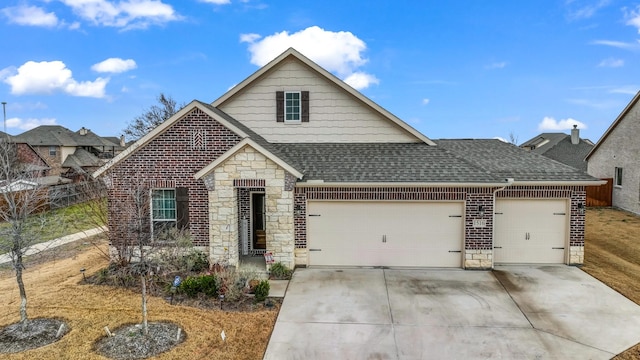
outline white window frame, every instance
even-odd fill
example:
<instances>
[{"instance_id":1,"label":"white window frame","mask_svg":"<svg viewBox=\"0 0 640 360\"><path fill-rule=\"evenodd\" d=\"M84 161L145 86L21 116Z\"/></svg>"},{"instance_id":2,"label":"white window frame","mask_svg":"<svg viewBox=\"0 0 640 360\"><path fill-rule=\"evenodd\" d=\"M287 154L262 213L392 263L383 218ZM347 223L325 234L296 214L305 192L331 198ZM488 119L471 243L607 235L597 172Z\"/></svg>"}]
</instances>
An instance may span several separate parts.
<instances>
[{"instance_id":1,"label":"white window frame","mask_svg":"<svg viewBox=\"0 0 640 360\"><path fill-rule=\"evenodd\" d=\"M57 156L57 147L55 146L49 146L49 156Z\"/></svg>"},{"instance_id":2,"label":"white window frame","mask_svg":"<svg viewBox=\"0 0 640 360\"><path fill-rule=\"evenodd\" d=\"M301 91L284 91L284 123L300 123L302 119L302 96ZM287 106L288 99L287 97L292 94L296 94L297 96L297 119L288 119L288 115L296 115L296 112L289 112L288 109L295 109L296 106ZM293 98L292 101L296 101Z\"/></svg>"},{"instance_id":3,"label":"white window frame","mask_svg":"<svg viewBox=\"0 0 640 360\"><path fill-rule=\"evenodd\" d=\"M155 239L156 223L173 223L173 227L177 227L177 207L176 188L155 188L151 189L150 200L150 206L151 228L152 239ZM168 211L173 210L173 218L163 216L156 219L154 204L154 193L159 191L163 191L163 195L167 191L173 191L173 209L169 208L161 208L162 211ZM166 200L167 199L163 196L163 205Z\"/></svg>"},{"instance_id":4,"label":"white window frame","mask_svg":"<svg viewBox=\"0 0 640 360\"><path fill-rule=\"evenodd\" d=\"M623 181L622 183L623 177L623 168L621 167L615 167L614 170L614 186L617 187L622 187Z\"/></svg>"}]
</instances>

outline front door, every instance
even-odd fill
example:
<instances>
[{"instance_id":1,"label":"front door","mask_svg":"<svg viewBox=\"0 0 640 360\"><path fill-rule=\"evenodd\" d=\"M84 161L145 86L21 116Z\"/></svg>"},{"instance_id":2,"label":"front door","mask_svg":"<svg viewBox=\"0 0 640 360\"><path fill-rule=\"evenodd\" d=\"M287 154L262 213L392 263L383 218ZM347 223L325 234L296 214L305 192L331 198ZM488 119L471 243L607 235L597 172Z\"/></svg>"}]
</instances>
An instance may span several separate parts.
<instances>
[{"instance_id":1,"label":"front door","mask_svg":"<svg viewBox=\"0 0 640 360\"><path fill-rule=\"evenodd\" d=\"M266 249L265 217L265 194L256 192L251 194L251 212L252 220L251 224L252 234L252 249Z\"/></svg>"}]
</instances>

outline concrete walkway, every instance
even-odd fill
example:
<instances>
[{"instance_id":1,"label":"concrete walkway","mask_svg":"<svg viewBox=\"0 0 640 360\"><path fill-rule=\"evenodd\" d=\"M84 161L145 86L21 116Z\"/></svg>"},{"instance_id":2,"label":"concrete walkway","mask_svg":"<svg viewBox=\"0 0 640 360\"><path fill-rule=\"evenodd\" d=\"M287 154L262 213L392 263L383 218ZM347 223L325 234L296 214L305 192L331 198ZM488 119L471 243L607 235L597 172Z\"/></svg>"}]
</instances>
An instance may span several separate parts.
<instances>
[{"instance_id":1,"label":"concrete walkway","mask_svg":"<svg viewBox=\"0 0 640 360\"><path fill-rule=\"evenodd\" d=\"M499 266L495 271L360 269L298 269L291 280L265 355L265 359L602 359L609 359L640 341L640 307L578 268L566 266Z\"/></svg>"},{"instance_id":2,"label":"concrete walkway","mask_svg":"<svg viewBox=\"0 0 640 360\"><path fill-rule=\"evenodd\" d=\"M64 236L56 239L41 243L35 244L28 249L25 253L27 256L39 253L39 252L50 249L72 242L90 237L96 235L103 233L106 230L103 228L95 228L80 232ZM2 254L0 257L0 265L11 262L10 254Z\"/></svg>"}]
</instances>

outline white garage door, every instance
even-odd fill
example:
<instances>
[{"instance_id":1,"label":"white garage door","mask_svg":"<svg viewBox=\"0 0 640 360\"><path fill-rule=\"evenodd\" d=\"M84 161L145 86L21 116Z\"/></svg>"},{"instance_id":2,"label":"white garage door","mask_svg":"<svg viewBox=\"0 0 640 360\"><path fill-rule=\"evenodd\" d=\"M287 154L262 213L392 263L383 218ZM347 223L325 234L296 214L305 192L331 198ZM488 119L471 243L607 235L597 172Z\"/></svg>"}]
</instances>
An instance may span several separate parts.
<instances>
[{"instance_id":1,"label":"white garage door","mask_svg":"<svg viewBox=\"0 0 640 360\"><path fill-rule=\"evenodd\" d=\"M399 266L422 267L461 267L463 236L463 202L377 202L355 201L309 201L307 211L307 235L310 265L349 266Z\"/></svg>"},{"instance_id":2,"label":"white garage door","mask_svg":"<svg viewBox=\"0 0 640 360\"><path fill-rule=\"evenodd\" d=\"M565 263L566 244L569 214L567 208L568 200L540 200L498 199L496 203L495 218L494 263Z\"/></svg>"}]
</instances>

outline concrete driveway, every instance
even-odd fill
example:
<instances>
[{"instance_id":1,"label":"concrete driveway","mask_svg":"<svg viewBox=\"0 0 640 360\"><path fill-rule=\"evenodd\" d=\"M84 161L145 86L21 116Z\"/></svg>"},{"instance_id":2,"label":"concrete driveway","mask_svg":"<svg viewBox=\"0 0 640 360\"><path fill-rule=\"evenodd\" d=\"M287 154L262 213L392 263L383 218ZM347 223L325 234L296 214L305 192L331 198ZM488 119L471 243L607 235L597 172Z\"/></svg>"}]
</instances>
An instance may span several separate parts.
<instances>
[{"instance_id":1,"label":"concrete driveway","mask_svg":"<svg viewBox=\"0 0 640 360\"><path fill-rule=\"evenodd\" d=\"M492 271L363 269L297 269L290 283L265 355L265 359L607 359L640 342L640 307L577 268L565 266L504 266Z\"/></svg>"}]
</instances>

